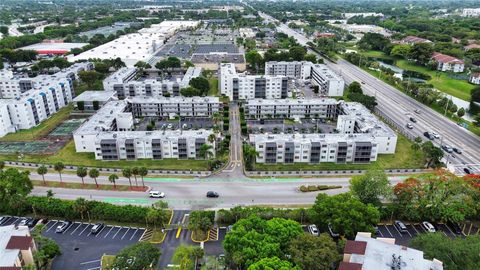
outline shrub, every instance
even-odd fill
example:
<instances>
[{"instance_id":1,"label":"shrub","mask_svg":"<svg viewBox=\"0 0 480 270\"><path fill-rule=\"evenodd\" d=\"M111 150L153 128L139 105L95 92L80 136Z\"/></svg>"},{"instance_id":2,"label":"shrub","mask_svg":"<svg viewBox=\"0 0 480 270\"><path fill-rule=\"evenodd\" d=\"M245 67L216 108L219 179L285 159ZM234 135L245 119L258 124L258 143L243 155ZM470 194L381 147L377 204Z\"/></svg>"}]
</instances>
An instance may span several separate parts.
<instances>
[{"instance_id":1,"label":"shrub","mask_svg":"<svg viewBox=\"0 0 480 270\"><path fill-rule=\"evenodd\" d=\"M303 185L299 187L299 190L302 192L311 192L324 190L333 189L341 188L343 186L338 186L320 185L311 185L305 186Z\"/></svg>"}]
</instances>

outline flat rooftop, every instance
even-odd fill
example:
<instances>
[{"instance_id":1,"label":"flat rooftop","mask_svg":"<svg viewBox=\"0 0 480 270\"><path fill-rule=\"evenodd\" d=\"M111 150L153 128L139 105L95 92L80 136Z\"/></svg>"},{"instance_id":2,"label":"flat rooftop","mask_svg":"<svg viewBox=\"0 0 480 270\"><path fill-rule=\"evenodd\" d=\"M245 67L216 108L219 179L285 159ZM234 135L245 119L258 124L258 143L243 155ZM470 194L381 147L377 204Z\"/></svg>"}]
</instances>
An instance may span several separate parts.
<instances>
[{"instance_id":1,"label":"flat rooftop","mask_svg":"<svg viewBox=\"0 0 480 270\"><path fill-rule=\"evenodd\" d=\"M156 138L162 138L166 139L171 138L171 139L182 138L190 138L203 137L205 138L214 132L210 130L201 129L199 130L170 130L138 131L122 131L102 132L97 134L96 138L97 140L112 139L133 139L137 138L141 139Z\"/></svg>"},{"instance_id":2,"label":"flat rooftop","mask_svg":"<svg viewBox=\"0 0 480 270\"><path fill-rule=\"evenodd\" d=\"M90 134L102 131L108 131L111 129L113 121L122 113L124 113L128 105L126 101L112 101L108 102L103 106L92 116L79 127L74 133L75 135Z\"/></svg>"},{"instance_id":3,"label":"flat rooftop","mask_svg":"<svg viewBox=\"0 0 480 270\"><path fill-rule=\"evenodd\" d=\"M155 103L153 104L159 103L168 104L191 103L220 103L219 98L219 97L208 96L204 97L179 97L181 96L173 97L157 97L137 96L133 96L135 97L130 97L126 99L127 102L134 103Z\"/></svg>"},{"instance_id":4,"label":"flat rooftop","mask_svg":"<svg viewBox=\"0 0 480 270\"><path fill-rule=\"evenodd\" d=\"M19 48L19 49L24 50L46 51L48 50L69 51L75 48L81 48L89 44L90 43L37 43L31 45Z\"/></svg>"},{"instance_id":5,"label":"flat rooftop","mask_svg":"<svg viewBox=\"0 0 480 270\"><path fill-rule=\"evenodd\" d=\"M113 98L117 96L115 91L85 91L73 99L74 102L83 101L95 101L104 102L108 101Z\"/></svg>"},{"instance_id":6,"label":"flat rooftop","mask_svg":"<svg viewBox=\"0 0 480 270\"><path fill-rule=\"evenodd\" d=\"M298 105L317 105L322 104L335 105L339 102L335 99L329 98L319 98L299 99L288 98L286 99L249 99L246 104L248 106L274 105L293 105L291 106Z\"/></svg>"}]
</instances>

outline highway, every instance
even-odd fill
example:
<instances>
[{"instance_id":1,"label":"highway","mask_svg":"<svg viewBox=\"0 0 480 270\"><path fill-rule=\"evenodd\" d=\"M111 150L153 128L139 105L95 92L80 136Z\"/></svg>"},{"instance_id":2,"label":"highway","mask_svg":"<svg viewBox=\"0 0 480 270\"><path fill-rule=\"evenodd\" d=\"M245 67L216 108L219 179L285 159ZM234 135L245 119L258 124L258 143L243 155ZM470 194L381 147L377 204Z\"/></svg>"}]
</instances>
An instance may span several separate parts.
<instances>
[{"instance_id":1,"label":"highway","mask_svg":"<svg viewBox=\"0 0 480 270\"><path fill-rule=\"evenodd\" d=\"M426 141L426 139L422 134L427 131L438 133L442 137L439 139L435 139L434 144L440 147L443 144L462 149L463 154L449 154L445 153L445 160L449 163L448 165L454 168L458 174L464 174L463 168L468 167L475 172L480 172L480 138L464 128L459 126L444 116L421 103L408 96L399 90L382 81L356 66L341 58L335 63L325 60L326 65L344 78L345 82L348 84L354 81L361 82L365 93L372 96L376 96L378 104L376 108L380 113L391 120L397 128L408 134L411 138L419 136ZM284 24L279 24L277 30L295 38L299 44L305 45L311 40L299 33L294 31ZM416 119L418 123L411 123L415 126L411 131L405 127L412 115ZM277 21L265 13L259 12L260 16L269 21ZM420 109L419 115L413 111Z\"/></svg>"}]
</instances>

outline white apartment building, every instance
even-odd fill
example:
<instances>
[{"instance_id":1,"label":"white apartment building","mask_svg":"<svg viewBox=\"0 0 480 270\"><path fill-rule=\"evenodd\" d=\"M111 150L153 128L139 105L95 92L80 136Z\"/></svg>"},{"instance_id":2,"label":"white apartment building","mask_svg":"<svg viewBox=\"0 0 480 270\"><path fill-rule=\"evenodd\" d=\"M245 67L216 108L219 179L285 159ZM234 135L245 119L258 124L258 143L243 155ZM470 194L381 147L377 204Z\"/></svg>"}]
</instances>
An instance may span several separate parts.
<instances>
[{"instance_id":1,"label":"white apartment building","mask_svg":"<svg viewBox=\"0 0 480 270\"><path fill-rule=\"evenodd\" d=\"M108 77L103 81L104 89L107 91L116 91L118 98L122 99L127 97L142 96L160 97L163 96L179 96L182 88L188 87L190 80L201 75L202 69L197 67L189 67L183 77L179 78L174 78L170 80L144 79L136 79L138 69L131 67L123 67Z\"/></svg>"},{"instance_id":2,"label":"white apartment building","mask_svg":"<svg viewBox=\"0 0 480 270\"><path fill-rule=\"evenodd\" d=\"M306 163L332 162L339 163L366 163L377 160L377 154L393 154L396 148L397 136L389 127L379 120L362 105L358 103L354 103L338 102L336 111L338 114L337 125L336 129L338 133L318 134L251 134L249 140L259 154L256 160L259 163L295 163L299 162Z\"/></svg>"},{"instance_id":3,"label":"white apartment building","mask_svg":"<svg viewBox=\"0 0 480 270\"><path fill-rule=\"evenodd\" d=\"M287 98L289 95L289 86L288 77L284 76L258 75L252 75L238 74L235 69L235 65L232 63L223 63L220 65L219 78L220 76L219 85L222 94L228 96L232 100L247 100L256 98L277 99Z\"/></svg>"},{"instance_id":4,"label":"white apartment building","mask_svg":"<svg viewBox=\"0 0 480 270\"><path fill-rule=\"evenodd\" d=\"M310 80L314 86L316 84L319 88L319 94L323 96L343 96L344 87L345 85L344 80L325 65L321 64L315 64L305 61L295 61L291 62L283 61L279 62L272 61L265 63L265 74L275 76L285 76L292 78L306 80Z\"/></svg>"},{"instance_id":5,"label":"white apartment building","mask_svg":"<svg viewBox=\"0 0 480 270\"><path fill-rule=\"evenodd\" d=\"M248 100L244 106L245 110L245 116L248 118L258 119L265 118L291 118L295 119L308 118L337 118L337 102L335 99L327 98L299 99L293 99L289 98L287 99L274 100L272 99L256 99Z\"/></svg>"},{"instance_id":6,"label":"white apartment building","mask_svg":"<svg viewBox=\"0 0 480 270\"><path fill-rule=\"evenodd\" d=\"M467 8L462 10L462 16L467 17L476 17L480 16L480 8Z\"/></svg>"},{"instance_id":7,"label":"white apartment building","mask_svg":"<svg viewBox=\"0 0 480 270\"><path fill-rule=\"evenodd\" d=\"M435 61L437 62L437 70L445 72L447 71L451 71L457 73L463 72L465 67L465 65L464 61L454 57L436 52L434 52L431 58Z\"/></svg>"},{"instance_id":8,"label":"white apartment building","mask_svg":"<svg viewBox=\"0 0 480 270\"><path fill-rule=\"evenodd\" d=\"M0 269L4 269L19 270L28 265L35 266L34 254L37 250L37 247L33 237L31 236L29 228L26 226L15 226L14 224L0 227Z\"/></svg>"},{"instance_id":9,"label":"white apartment building","mask_svg":"<svg viewBox=\"0 0 480 270\"><path fill-rule=\"evenodd\" d=\"M172 97L168 98L162 97L158 98L154 97L138 96L125 99L130 105L134 117L168 116L169 117L182 116L205 117L210 117L219 112L221 108L221 104L218 97Z\"/></svg>"}]
</instances>

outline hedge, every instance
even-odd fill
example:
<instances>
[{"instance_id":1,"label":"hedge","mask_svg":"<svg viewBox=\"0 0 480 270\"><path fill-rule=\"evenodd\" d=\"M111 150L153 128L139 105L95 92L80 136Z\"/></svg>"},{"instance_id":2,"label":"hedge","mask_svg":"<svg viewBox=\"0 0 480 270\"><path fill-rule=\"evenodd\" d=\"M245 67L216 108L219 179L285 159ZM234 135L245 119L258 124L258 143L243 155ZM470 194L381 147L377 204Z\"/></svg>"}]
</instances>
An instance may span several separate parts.
<instances>
[{"instance_id":1,"label":"hedge","mask_svg":"<svg viewBox=\"0 0 480 270\"><path fill-rule=\"evenodd\" d=\"M337 186L319 185L309 185L307 186L303 185L299 187L299 190L302 192L309 192L325 190L331 189L335 189L342 188L342 186Z\"/></svg>"},{"instance_id":2,"label":"hedge","mask_svg":"<svg viewBox=\"0 0 480 270\"><path fill-rule=\"evenodd\" d=\"M427 80L427 81L433 78L428 74L427 74L420 72L412 70L404 70L403 72L403 76L411 77L420 79Z\"/></svg>"},{"instance_id":3,"label":"hedge","mask_svg":"<svg viewBox=\"0 0 480 270\"><path fill-rule=\"evenodd\" d=\"M221 224L227 225L234 224L238 219L246 218L251 215L254 214L264 219L281 218L289 219L294 220L298 222L303 223L309 222L309 216L308 214L309 210L304 208L288 209L283 209L264 207L242 207L238 206L228 210L222 209L217 212L217 222Z\"/></svg>"}]
</instances>

